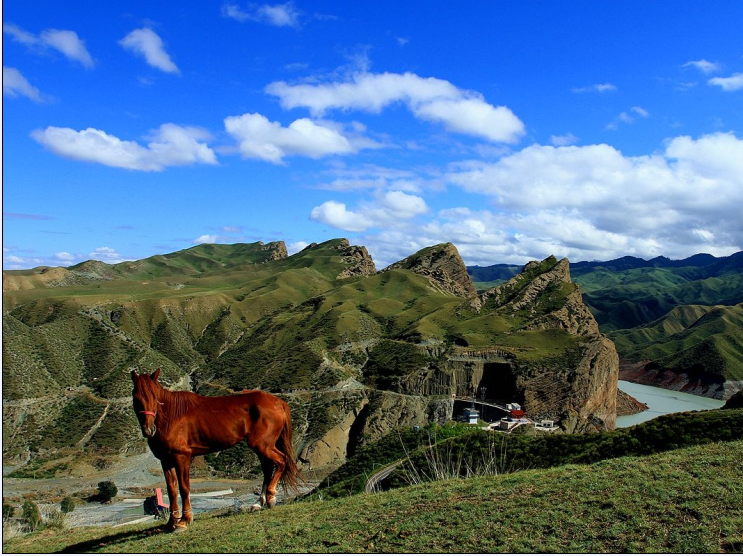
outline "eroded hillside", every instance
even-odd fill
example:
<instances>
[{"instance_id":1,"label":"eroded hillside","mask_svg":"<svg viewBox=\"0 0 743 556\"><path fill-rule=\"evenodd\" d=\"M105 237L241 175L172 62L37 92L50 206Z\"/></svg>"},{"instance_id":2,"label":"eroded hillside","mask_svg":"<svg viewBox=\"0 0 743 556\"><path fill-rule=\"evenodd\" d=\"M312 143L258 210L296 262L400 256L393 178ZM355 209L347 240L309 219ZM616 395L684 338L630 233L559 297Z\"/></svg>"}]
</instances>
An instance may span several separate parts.
<instances>
[{"instance_id":1,"label":"eroded hillside","mask_svg":"<svg viewBox=\"0 0 743 556\"><path fill-rule=\"evenodd\" d=\"M258 387L282 395L292 406L296 446L304 462L316 468L340 464L350 453L396 426L443 422L453 417L454 398L485 393L489 399L521 403L530 417L558 419L566 432L614 428L618 360L613 344L602 335L570 277L568 260L547 259L530 263L513 279L478 296L454 245L434 245L378 273L366 249L339 239L313 245L289 257L283 243L205 246L122 265L88 262L69 269L42 269L4 274L3 321L3 456L35 459L37 463L71 451L94 458L144 450L130 406L129 368L151 371L160 366L165 385L211 395ZM207 458L213 469L248 471L254 463L242 447ZM73 427L64 416L79 415ZM71 472L71 466L57 468L59 473Z\"/></svg>"}]
</instances>

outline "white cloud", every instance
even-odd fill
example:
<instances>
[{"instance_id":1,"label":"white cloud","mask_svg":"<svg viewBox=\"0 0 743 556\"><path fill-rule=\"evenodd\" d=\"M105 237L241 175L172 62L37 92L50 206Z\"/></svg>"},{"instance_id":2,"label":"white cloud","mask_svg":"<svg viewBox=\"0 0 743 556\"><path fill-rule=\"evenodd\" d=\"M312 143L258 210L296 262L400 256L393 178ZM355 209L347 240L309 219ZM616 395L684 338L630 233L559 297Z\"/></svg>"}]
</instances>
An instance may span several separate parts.
<instances>
[{"instance_id":1,"label":"white cloud","mask_svg":"<svg viewBox=\"0 0 743 556\"><path fill-rule=\"evenodd\" d=\"M231 18L241 22L248 21L253 21L267 24L279 27L292 27L297 28L300 24L299 20L302 12L296 8L293 2L273 5L267 4L256 6L252 6L247 11L234 4L225 4L222 8L222 12L223 16Z\"/></svg>"},{"instance_id":2,"label":"white cloud","mask_svg":"<svg viewBox=\"0 0 743 556\"><path fill-rule=\"evenodd\" d=\"M329 110L359 110L376 113L395 103L404 103L417 118L444 124L449 131L480 137L497 142L515 143L525 134L524 124L506 106L495 107L485 101L479 93L460 89L445 80L434 78L423 78L411 73L399 74L391 73L375 74L364 71L353 74L347 81L318 84L308 83L293 85L280 81L269 84L265 89L269 94L279 97L282 107L286 109L306 107L316 116L321 116Z\"/></svg>"},{"instance_id":3,"label":"white cloud","mask_svg":"<svg viewBox=\"0 0 743 556\"><path fill-rule=\"evenodd\" d=\"M297 253L307 247L310 244L302 240L297 242L291 243L286 245L288 254L290 256Z\"/></svg>"},{"instance_id":4,"label":"white cloud","mask_svg":"<svg viewBox=\"0 0 743 556\"><path fill-rule=\"evenodd\" d=\"M93 58L87 50L84 43L78 36L76 32L68 30L47 29L43 31L37 36L24 30L16 25L11 23L3 23L3 33L9 35L16 41L38 50L42 51L50 47L60 52L70 59L78 62L88 68L92 68L94 64Z\"/></svg>"},{"instance_id":5,"label":"white cloud","mask_svg":"<svg viewBox=\"0 0 743 556\"><path fill-rule=\"evenodd\" d=\"M54 257L60 261L64 263L71 263L75 261L77 257L76 256L64 251L60 252L55 253Z\"/></svg>"},{"instance_id":6,"label":"white cloud","mask_svg":"<svg viewBox=\"0 0 743 556\"><path fill-rule=\"evenodd\" d=\"M193 240L192 244L198 244L209 243L211 244L219 242L219 236L212 234L204 234Z\"/></svg>"},{"instance_id":7,"label":"white cloud","mask_svg":"<svg viewBox=\"0 0 743 556\"><path fill-rule=\"evenodd\" d=\"M170 123L163 125L147 137L150 141L146 147L134 141L123 141L114 136L93 128L78 131L68 128L50 127L32 132L32 137L51 151L58 155L75 160L100 163L107 166L144 171L162 171L165 167L197 164L217 164L215 153L202 141L208 139L208 133L198 128L178 126Z\"/></svg>"},{"instance_id":8,"label":"white cloud","mask_svg":"<svg viewBox=\"0 0 743 556\"><path fill-rule=\"evenodd\" d=\"M42 96L39 90L30 84L17 69L9 67L3 66L2 71L3 91L3 95L15 97L19 95L26 97L37 102L42 102Z\"/></svg>"},{"instance_id":9,"label":"white cloud","mask_svg":"<svg viewBox=\"0 0 743 556\"><path fill-rule=\"evenodd\" d=\"M38 45L40 42L40 38L24 30L13 23L3 22L3 34L8 34L17 42L30 46Z\"/></svg>"},{"instance_id":10,"label":"white cloud","mask_svg":"<svg viewBox=\"0 0 743 556\"><path fill-rule=\"evenodd\" d=\"M581 93L593 92L604 93L602 92L616 91L617 87L610 83L603 83L599 84L595 84L590 86L570 89L572 92Z\"/></svg>"},{"instance_id":11,"label":"white cloud","mask_svg":"<svg viewBox=\"0 0 743 556\"><path fill-rule=\"evenodd\" d=\"M638 118L650 118L650 113L642 107L634 106L627 111L624 111L619 114L614 121L606 125L607 129L617 129L619 123L633 124Z\"/></svg>"},{"instance_id":12,"label":"white cloud","mask_svg":"<svg viewBox=\"0 0 743 556\"><path fill-rule=\"evenodd\" d=\"M336 154L346 154L357 152L358 148L346 137L336 130L316 123L306 118L296 120L286 127L277 122L271 122L265 116L255 113L250 113L239 116L231 116L224 119L225 129L239 141L239 150L243 157L263 160L278 164L287 156L298 155L316 158Z\"/></svg>"},{"instance_id":13,"label":"white cloud","mask_svg":"<svg viewBox=\"0 0 743 556\"><path fill-rule=\"evenodd\" d=\"M113 249L109 247L99 247L89 254L90 259L97 260L106 263L110 264L114 264L122 262L128 259L126 259Z\"/></svg>"},{"instance_id":14,"label":"white cloud","mask_svg":"<svg viewBox=\"0 0 743 556\"><path fill-rule=\"evenodd\" d=\"M710 62L704 59L694 61L690 61L682 65L682 67L691 67L695 68L705 74L714 73L720 71L722 67L720 63L714 62Z\"/></svg>"},{"instance_id":15,"label":"white cloud","mask_svg":"<svg viewBox=\"0 0 743 556\"><path fill-rule=\"evenodd\" d=\"M493 142L515 143L524 133L524 125L511 110L503 106L495 107L478 98L446 99L427 102L413 108L414 115L422 119L443 123L447 130L463 134L477 136Z\"/></svg>"},{"instance_id":16,"label":"white cloud","mask_svg":"<svg viewBox=\"0 0 743 556\"><path fill-rule=\"evenodd\" d=\"M311 219L318 222L328 225L334 228L352 232L361 232L366 230L373 225L372 221L368 219L361 214L347 210L346 205L335 201L328 201L312 209L311 214Z\"/></svg>"},{"instance_id":17,"label":"white cloud","mask_svg":"<svg viewBox=\"0 0 743 556\"><path fill-rule=\"evenodd\" d=\"M743 89L743 73L735 73L729 77L716 77L708 80L709 84L721 87L725 91L735 91Z\"/></svg>"},{"instance_id":18,"label":"white cloud","mask_svg":"<svg viewBox=\"0 0 743 556\"><path fill-rule=\"evenodd\" d=\"M425 213L429 210L423 198L400 191L376 192L373 200L360 203L356 210L348 210L345 204L335 201L328 201L317 207L311 211L311 219L345 231L356 232L362 232L374 227L397 227L414 218Z\"/></svg>"},{"instance_id":19,"label":"white cloud","mask_svg":"<svg viewBox=\"0 0 743 556\"><path fill-rule=\"evenodd\" d=\"M380 206L385 213L385 217L390 217L396 219L408 219L428 211L425 201L421 197L405 193L401 191L390 191L381 195L378 201Z\"/></svg>"},{"instance_id":20,"label":"white cloud","mask_svg":"<svg viewBox=\"0 0 743 556\"><path fill-rule=\"evenodd\" d=\"M180 73L180 71L165 50L162 40L155 32L148 28L141 28L131 32L125 37L118 42L124 48L144 57L147 63L151 66L168 73Z\"/></svg>"},{"instance_id":21,"label":"white cloud","mask_svg":"<svg viewBox=\"0 0 743 556\"><path fill-rule=\"evenodd\" d=\"M578 142L579 138L570 132L564 135L558 136L554 135L550 136L550 143L555 146L567 146L572 145Z\"/></svg>"},{"instance_id":22,"label":"white cloud","mask_svg":"<svg viewBox=\"0 0 743 556\"><path fill-rule=\"evenodd\" d=\"M394 190L412 193L418 193L424 190L440 190L444 186L440 183L438 172L431 169L407 169L403 170L372 165L364 165L358 168L337 167L325 172L335 178L330 181L317 186L318 189L337 191L386 190Z\"/></svg>"},{"instance_id":23,"label":"white cloud","mask_svg":"<svg viewBox=\"0 0 743 556\"><path fill-rule=\"evenodd\" d=\"M78 61L86 67L91 68L94 66L93 60L86 48L84 43L74 31L49 29L42 32L40 36L42 42L56 49L61 52L70 59Z\"/></svg>"},{"instance_id":24,"label":"white cloud","mask_svg":"<svg viewBox=\"0 0 743 556\"><path fill-rule=\"evenodd\" d=\"M695 138L683 136L668 140L663 152L647 156L627 157L609 145L556 147L534 145L494 163L470 162L453 166L447 180L469 192L482 194L491 198L497 210L474 212L466 208L439 212L439 219L428 224L424 231L432 238L451 237L455 244L471 244L472 248L460 248L461 253L485 253L483 245L495 249L499 257L476 264L492 264L531 256L555 254L577 260L605 259L630 254L647 257L661 255L683 257L700 251L721 255L740 249L743 244L743 227L740 223L739 209L743 204L743 141L732 134L719 133Z\"/></svg>"}]
</instances>

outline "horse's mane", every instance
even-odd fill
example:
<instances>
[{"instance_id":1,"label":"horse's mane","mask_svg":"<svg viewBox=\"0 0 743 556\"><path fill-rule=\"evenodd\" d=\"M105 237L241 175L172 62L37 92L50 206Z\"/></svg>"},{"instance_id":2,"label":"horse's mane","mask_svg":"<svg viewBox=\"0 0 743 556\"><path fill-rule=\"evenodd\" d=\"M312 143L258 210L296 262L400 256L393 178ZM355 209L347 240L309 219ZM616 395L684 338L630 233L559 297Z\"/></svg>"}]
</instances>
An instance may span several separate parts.
<instances>
[{"instance_id":1,"label":"horse's mane","mask_svg":"<svg viewBox=\"0 0 743 556\"><path fill-rule=\"evenodd\" d=\"M171 391L161 387L161 392L159 392L159 400L162 404L158 409L158 416L160 417L159 428L164 431L168 429L171 422L183 415L197 404L199 396L193 392L185 391Z\"/></svg>"}]
</instances>

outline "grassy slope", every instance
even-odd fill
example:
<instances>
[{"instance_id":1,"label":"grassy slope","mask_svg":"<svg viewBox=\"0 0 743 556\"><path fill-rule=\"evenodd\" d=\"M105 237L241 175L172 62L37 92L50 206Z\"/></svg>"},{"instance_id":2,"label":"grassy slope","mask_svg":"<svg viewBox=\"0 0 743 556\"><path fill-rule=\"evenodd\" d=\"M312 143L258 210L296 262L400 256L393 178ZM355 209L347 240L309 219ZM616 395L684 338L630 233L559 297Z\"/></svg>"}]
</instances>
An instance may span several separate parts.
<instances>
[{"instance_id":1,"label":"grassy slope","mask_svg":"<svg viewBox=\"0 0 743 556\"><path fill-rule=\"evenodd\" d=\"M689 304L716 305L733 305L743 301L743 271L732 271L720 276L698 278L697 269L681 268L639 268L619 272L597 269L592 272L574 276L574 280L584 293L584 299L591 308L599 324L605 332L639 326L661 317L677 306Z\"/></svg>"},{"instance_id":2,"label":"grassy slope","mask_svg":"<svg viewBox=\"0 0 743 556\"><path fill-rule=\"evenodd\" d=\"M66 531L46 531L10 540L2 546L5 552L108 552L119 553L208 552L239 553L262 552L486 552L626 553L631 552L687 553L736 552L743 550L743 511L739 505L743 495L743 441L689 448L643 458L622 458L589 465L575 465L503 475L420 485L380 494L359 495L337 500L296 503L253 514L208 517L200 514L189 531L179 535L160 534L159 527L150 525L117 530L95 528Z\"/></svg>"},{"instance_id":3,"label":"grassy slope","mask_svg":"<svg viewBox=\"0 0 743 556\"><path fill-rule=\"evenodd\" d=\"M617 331L611 334L619 352L625 357L633 361L648 360L656 361L661 367L683 369L702 369L706 372L720 375L733 380L743 380L743 303L733 306L712 306L688 305L677 307L661 318L643 327Z\"/></svg>"}]
</instances>

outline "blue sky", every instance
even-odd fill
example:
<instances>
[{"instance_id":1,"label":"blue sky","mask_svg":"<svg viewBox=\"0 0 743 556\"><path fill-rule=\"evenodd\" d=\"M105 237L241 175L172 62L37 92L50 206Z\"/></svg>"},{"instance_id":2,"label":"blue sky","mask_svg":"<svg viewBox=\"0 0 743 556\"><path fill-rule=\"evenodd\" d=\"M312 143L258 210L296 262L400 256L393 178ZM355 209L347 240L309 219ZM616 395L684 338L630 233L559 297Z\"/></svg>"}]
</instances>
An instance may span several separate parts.
<instances>
[{"instance_id":1,"label":"blue sky","mask_svg":"<svg viewBox=\"0 0 743 556\"><path fill-rule=\"evenodd\" d=\"M91 259L112 263L172 252L198 244L284 240L292 254L308 244L342 236L368 248L379 269L432 244L453 241L467 264L523 263L553 254L573 261L610 259L625 255L680 258L701 252L724 256L743 249L743 1L508 2L292 2L281 4L234 2L35 2L3 1L3 269L67 266Z\"/></svg>"}]
</instances>

